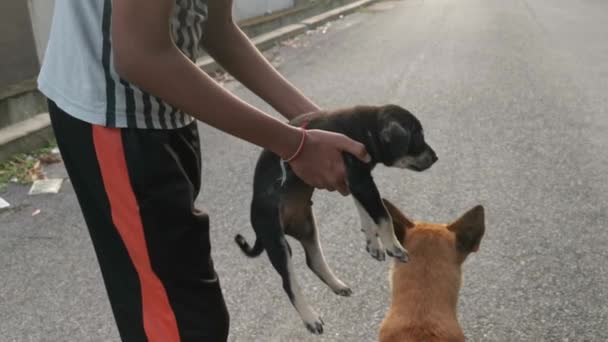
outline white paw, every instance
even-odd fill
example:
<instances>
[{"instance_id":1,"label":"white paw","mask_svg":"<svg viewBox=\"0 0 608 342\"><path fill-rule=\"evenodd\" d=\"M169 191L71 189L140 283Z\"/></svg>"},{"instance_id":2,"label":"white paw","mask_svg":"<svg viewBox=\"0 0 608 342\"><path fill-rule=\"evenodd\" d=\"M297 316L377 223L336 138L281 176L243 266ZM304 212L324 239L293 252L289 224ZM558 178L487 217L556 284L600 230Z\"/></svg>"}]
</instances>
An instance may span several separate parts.
<instances>
[{"instance_id":1,"label":"white paw","mask_svg":"<svg viewBox=\"0 0 608 342\"><path fill-rule=\"evenodd\" d=\"M345 286L343 287L339 287L333 290L335 294L340 295L338 296L348 297L352 295L352 291L349 287Z\"/></svg>"},{"instance_id":2,"label":"white paw","mask_svg":"<svg viewBox=\"0 0 608 342\"><path fill-rule=\"evenodd\" d=\"M370 240L366 240L366 251L375 259L379 261L384 261L385 259L385 253L379 240L375 237Z\"/></svg>"},{"instance_id":3,"label":"white paw","mask_svg":"<svg viewBox=\"0 0 608 342\"><path fill-rule=\"evenodd\" d=\"M395 258L401 262L405 263L409 261L409 255L407 251L408 250L406 250L400 246L395 245L390 249L386 249L386 252L388 256Z\"/></svg>"},{"instance_id":4,"label":"white paw","mask_svg":"<svg viewBox=\"0 0 608 342\"><path fill-rule=\"evenodd\" d=\"M312 334L319 335L323 333L323 324L324 324L321 318L320 317L310 322L304 322L306 327Z\"/></svg>"}]
</instances>

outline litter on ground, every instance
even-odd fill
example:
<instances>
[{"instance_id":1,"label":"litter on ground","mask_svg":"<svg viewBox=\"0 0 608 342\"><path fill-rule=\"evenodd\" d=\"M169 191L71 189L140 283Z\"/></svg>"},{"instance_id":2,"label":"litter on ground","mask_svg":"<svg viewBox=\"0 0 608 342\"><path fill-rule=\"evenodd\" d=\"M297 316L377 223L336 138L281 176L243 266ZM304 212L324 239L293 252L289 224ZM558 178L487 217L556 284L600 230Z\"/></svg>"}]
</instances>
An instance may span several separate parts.
<instances>
[{"instance_id":1,"label":"litter on ground","mask_svg":"<svg viewBox=\"0 0 608 342\"><path fill-rule=\"evenodd\" d=\"M5 209L10 207L10 203L5 200L1 197L0 198L0 210Z\"/></svg>"},{"instance_id":2,"label":"litter on ground","mask_svg":"<svg viewBox=\"0 0 608 342\"><path fill-rule=\"evenodd\" d=\"M50 194L48 193L54 194L58 193L61 188L62 183L64 179L57 178L59 179L47 179L35 180L30 188L29 195L46 194Z\"/></svg>"}]
</instances>

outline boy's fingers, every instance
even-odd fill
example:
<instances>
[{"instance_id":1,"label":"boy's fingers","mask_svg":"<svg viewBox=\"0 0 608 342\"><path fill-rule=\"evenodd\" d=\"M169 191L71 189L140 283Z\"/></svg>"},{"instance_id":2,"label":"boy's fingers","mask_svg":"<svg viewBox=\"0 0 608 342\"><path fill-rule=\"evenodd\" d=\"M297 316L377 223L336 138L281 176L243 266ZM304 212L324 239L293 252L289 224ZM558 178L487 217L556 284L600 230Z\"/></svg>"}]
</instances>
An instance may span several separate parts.
<instances>
[{"instance_id":1,"label":"boy's fingers","mask_svg":"<svg viewBox=\"0 0 608 342\"><path fill-rule=\"evenodd\" d=\"M332 184L331 188L335 191L336 189L339 193L344 194L342 193L346 190L343 187L342 182L339 180L335 180Z\"/></svg>"},{"instance_id":2,"label":"boy's fingers","mask_svg":"<svg viewBox=\"0 0 608 342\"><path fill-rule=\"evenodd\" d=\"M342 196L346 196L349 195L349 190L347 185L345 181L342 181L338 189L338 190Z\"/></svg>"},{"instance_id":3,"label":"boy's fingers","mask_svg":"<svg viewBox=\"0 0 608 342\"><path fill-rule=\"evenodd\" d=\"M371 157L368 153L364 145L345 136L344 135L342 146L343 150L353 155L362 161L366 163L371 162Z\"/></svg>"},{"instance_id":4,"label":"boy's fingers","mask_svg":"<svg viewBox=\"0 0 608 342\"><path fill-rule=\"evenodd\" d=\"M335 186L336 184L336 189L344 196L348 194L348 188L346 185L346 170L344 165L341 161L336 167L334 182Z\"/></svg>"}]
</instances>

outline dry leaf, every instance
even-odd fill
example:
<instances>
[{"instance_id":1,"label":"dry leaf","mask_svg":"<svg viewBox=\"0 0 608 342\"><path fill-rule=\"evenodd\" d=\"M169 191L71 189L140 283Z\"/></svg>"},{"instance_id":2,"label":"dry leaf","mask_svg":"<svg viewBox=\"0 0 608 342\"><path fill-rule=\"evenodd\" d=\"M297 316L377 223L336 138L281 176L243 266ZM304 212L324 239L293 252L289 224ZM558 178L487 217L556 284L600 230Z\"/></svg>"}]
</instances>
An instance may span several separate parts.
<instances>
[{"instance_id":1,"label":"dry leaf","mask_svg":"<svg viewBox=\"0 0 608 342\"><path fill-rule=\"evenodd\" d=\"M58 154L53 153L49 153L39 157L39 160L44 164L49 164L58 163L62 161L61 156Z\"/></svg>"},{"instance_id":2,"label":"dry leaf","mask_svg":"<svg viewBox=\"0 0 608 342\"><path fill-rule=\"evenodd\" d=\"M45 179L45 176L42 169L40 161L36 161L36 163L28 170L27 175L27 179L31 182L33 182L37 180Z\"/></svg>"}]
</instances>

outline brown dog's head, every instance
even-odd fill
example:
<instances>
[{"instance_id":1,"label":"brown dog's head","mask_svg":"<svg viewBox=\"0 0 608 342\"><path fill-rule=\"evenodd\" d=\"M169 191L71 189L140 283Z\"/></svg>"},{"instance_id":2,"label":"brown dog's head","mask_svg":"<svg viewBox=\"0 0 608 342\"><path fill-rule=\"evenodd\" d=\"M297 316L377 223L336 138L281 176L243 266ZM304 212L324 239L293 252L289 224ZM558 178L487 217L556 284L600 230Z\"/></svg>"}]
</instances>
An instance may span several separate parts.
<instances>
[{"instance_id":1,"label":"brown dog's head","mask_svg":"<svg viewBox=\"0 0 608 342\"><path fill-rule=\"evenodd\" d=\"M475 252L479 249L480 243L485 231L484 208L480 205L474 207L455 221L449 224L438 224L419 222L415 222L406 217L400 210L387 200L383 199L385 205L392 218L396 235L398 239L409 252L413 262L417 256L422 257L427 256L440 262L453 260L461 264L471 252Z\"/></svg>"},{"instance_id":2,"label":"brown dog's head","mask_svg":"<svg viewBox=\"0 0 608 342\"><path fill-rule=\"evenodd\" d=\"M383 200L386 207L392 218L397 238L409 252L410 259L408 263L393 263L389 278L392 295L391 306L381 326L379 338L380 342L409 341L466 341L458 321L456 312L459 292L461 284L461 265L470 253L478 250L485 228L483 207L477 205L451 224L439 224L416 222L409 219L389 201Z\"/></svg>"}]
</instances>

